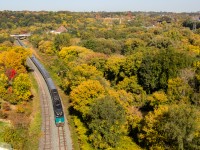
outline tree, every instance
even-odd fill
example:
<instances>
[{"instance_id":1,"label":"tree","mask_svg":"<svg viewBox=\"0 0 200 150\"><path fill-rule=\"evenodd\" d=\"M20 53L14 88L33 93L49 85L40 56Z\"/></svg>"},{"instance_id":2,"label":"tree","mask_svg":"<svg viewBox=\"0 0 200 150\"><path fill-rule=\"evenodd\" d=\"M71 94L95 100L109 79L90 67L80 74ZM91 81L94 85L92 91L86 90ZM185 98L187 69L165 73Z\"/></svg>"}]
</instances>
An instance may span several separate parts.
<instances>
[{"instance_id":1,"label":"tree","mask_svg":"<svg viewBox=\"0 0 200 150\"><path fill-rule=\"evenodd\" d=\"M14 79L13 84L13 92L17 95L18 101L28 101L30 98L31 94L30 90L31 86L31 84L28 74L22 74L24 73L20 74Z\"/></svg>"},{"instance_id":2,"label":"tree","mask_svg":"<svg viewBox=\"0 0 200 150\"><path fill-rule=\"evenodd\" d=\"M123 42L119 40L112 39L96 38L90 38L92 39L85 40L81 43L82 45L83 46L89 49L91 49L95 52L98 52L108 54L116 53L120 54L122 50L123 46Z\"/></svg>"},{"instance_id":3,"label":"tree","mask_svg":"<svg viewBox=\"0 0 200 150\"><path fill-rule=\"evenodd\" d=\"M133 54L135 49L139 47L144 47L145 44L144 41L140 40L142 39L137 38L133 38L131 39L127 39L125 42L125 46L123 52L123 54L128 55Z\"/></svg>"},{"instance_id":4,"label":"tree","mask_svg":"<svg viewBox=\"0 0 200 150\"><path fill-rule=\"evenodd\" d=\"M105 90L103 86L99 83L99 81L92 80L88 80L83 82L78 86L71 91L70 96L71 106L72 104L73 108L81 113L83 117L86 117L88 114L91 108L91 106L97 98L103 96L105 92Z\"/></svg>"},{"instance_id":5,"label":"tree","mask_svg":"<svg viewBox=\"0 0 200 150\"><path fill-rule=\"evenodd\" d=\"M140 106L144 105L145 101L145 97L146 93L143 89L138 83L137 77L136 76L132 76L129 78L124 78L124 80L119 82L116 86L116 89L121 90L126 90L124 91L132 93L133 99L134 100L132 100L135 106L138 105L136 106Z\"/></svg>"},{"instance_id":6,"label":"tree","mask_svg":"<svg viewBox=\"0 0 200 150\"><path fill-rule=\"evenodd\" d=\"M164 89L166 92L168 84L168 80L172 78L177 77L180 70L191 66L193 59L189 56L188 56L184 53L179 53L174 50L175 49L170 48L166 49L160 50L160 52L154 55L147 54L144 58L142 62L138 71L138 76L139 82L148 93L151 93L157 90Z\"/></svg>"},{"instance_id":7,"label":"tree","mask_svg":"<svg viewBox=\"0 0 200 150\"><path fill-rule=\"evenodd\" d=\"M145 55L141 52L135 52L134 54L126 56L124 63L122 65L122 69L125 77L126 76L128 77L137 75L138 69L139 69L142 62L144 56L142 55Z\"/></svg>"},{"instance_id":8,"label":"tree","mask_svg":"<svg viewBox=\"0 0 200 150\"><path fill-rule=\"evenodd\" d=\"M26 138L27 133L26 130L25 130L21 128L17 128L17 129L12 127L9 127L5 128L5 129L2 134L2 137L4 141L11 144L14 149L18 149L20 150L24 149L26 140L27 140L27 136Z\"/></svg>"},{"instance_id":9,"label":"tree","mask_svg":"<svg viewBox=\"0 0 200 150\"><path fill-rule=\"evenodd\" d=\"M102 53L94 53L86 55L88 56L86 59L89 65L95 66L96 68L102 72L105 72L105 64L107 60L108 56Z\"/></svg>"},{"instance_id":10,"label":"tree","mask_svg":"<svg viewBox=\"0 0 200 150\"><path fill-rule=\"evenodd\" d=\"M143 100L145 96L141 95L136 95L129 93L128 93L124 90L120 90L116 91L111 89L107 91L109 96L114 98L118 104L119 103L122 106L125 111L126 125L126 132L131 135L135 130L136 129L140 126L140 123L142 119L143 118L142 113L139 109L144 102L143 101ZM140 103L143 102L142 104ZM134 134L133 136L135 136Z\"/></svg>"},{"instance_id":11,"label":"tree","mask_svg":"<svg viewBox=\"0 0 200 150\"><path fill-rule=\"evenodd\" d=\"M122 106L115 102L117 101L111 97L107 96L96 100L91 109L89 113L90 119L89 123L88 124L91 131L90 139L92 143L95 148L106 149L106 148L115 147L118 143L120 139L121 135L123 135L123 127L125 124L125 112Z\"/></svg>"},{"instance_id":12,"label":"tree","mask_svg":"<svg viewBox=\"0 0 200 150\"><path fill-rule=\"evenodd\" d=\"M199 112L197 109L191 106L183 104L184 105L175 105L172 107L170 107L167 114L165 114L163 120L159 123L161 123L161 128L159 132L164 134L163 135L166 139L165 144L172 148L172 149L176 149L185 150L183 149L192 150L196 150L200 148L200 134L199 136L200 131Z\"/></svg>"},{"instance_id":13,"label":"tree","mask_svg":"<svg viewBox=\"0 0 200 150\"><path fill-rule=\"evenodd\" d=\"M54 43L53 41L55 49L58 51L59 51L64 47L70 46L71 45L70 42L71 37L70 34L66 33L63 33L56 35L54 39Z\"/></svg>"},{"instance_id":14,"label":"tree","mask_svg":"<svg viewBox=\"0 0 200 150\"><path fill-rule=\"evenodd\" d=\"M94 53L90 50L83 47L77 46L70 46L68 47L63 47L59 53L59 57L63 59L66 63L67 65L70 62L74 61L78 61L79 59L83 59L82 60L88 56L86 55L92 54Z\"/></svg>"},{"instance_id":15,"label":"tree","mask_svg":"<svg viewBox=\"0 0 200 150\"><path fill-rule=\"evenodd\" d=\"M39 41L38 48L41 52L49 54L53 54L54 50L53 52L53 43L50 41L43 41L43 39L40 43Z\"/></svg>"},{"instance_id":16,"label":"tree","mask_svg":"<svg viewBox=\"0 0 200 150\"><path fill-rule=\"evenodd\" d=\"M172 78L174 79L169 79L168 84L168 88L167 93L169 97L169 100L172 102L182 101L189 102L189 100L193 92L193 90L188 83L184 82L184 80L180 78Z\"/></svg>"},{"instance_id":17,"label":"tree","mask_svg":"<svg viewBox=\"0 0 200 150\"><path fill-rule=\"evenodd\" d=\"M109 58L108 59L105 65L105 78L111 81L112 84L114 85L120 81L121 79L122 81L121 73L120 75L121 71L122 65L125 59L124 57L120 56L112 56Z\"/></svg>"},{"instance_id":18,"label":"tree","mask_svg":"<svg viewBox=\"0 0 200 150\"><path fill-rule=\"evenodd\" d=\"M154 108L160 106L158 105L162 105L167 104L168 100L167 96L164 91L157 91L155 92L151 95L147 96L147 102L148 102L150 106Z\"/></svg>"},{"instance_id":19,"label":"tree","mask_svg":"<svg viewBox=\"0 0 200 150\"><path fill-rule=\"evenodd\" d=\"M33 34L32 37L31 35L29 39L32 44L35 48L38 48L40 41L42 41L42 40L41 36Z\"/></svg>"},{"instance_id":20,"label":"tree","mask_svg":"<svg viewBox=\"0 0 200 150\"><path fill-rule=\"evenodd\" d=\"M0 91L1 95L0 93L0 98L4 98L5 94L7 93L8 81L9 81L7 76L5 74L1 74L0 77Z\"/></svg>"},{"instance_id":21,"label":"tree","mask_svg":"<svg viewBox=\"0 0 200 150\"><path fill-rule=\"evenodd\" d=\"M67 93L68 91L68 93L75 88L77 88L75 87L81 84L81 83L90 79L92 80L96 80L99 77L103 77L102 72L98 71L94 66L92 66L85 64L84 64L71 68L71 70L67 72L66 77L63 84L62 85L62 86Z\"/></svg>"},{"instance_id":22,"label":"tree","mask_svg":"<svg viewBox=\"0 0 200 150\"><path fill-rule=\"evenodd\" d=\"M30 51L26 50L22 49L24 48L18 47L14 47L16 48L8 49L8 50L1 53L0 58L0 69L4 69L2 70L6 71L10 69L14 69L16 72L17 73L25 73L26 71L25 67L25 63L26 59L30 53Z\"/></svg>"},{"instance_id":23,"label":"tree","mask_svg":"<svg viewBox=\"0 0 200 150\"><path fill-rule=\"evenodd\" d=\"M143 126L140 135L139 133L139 137L149 149L176 149L185 150L183 149L192 150L196 150L200 148L200 135L199 137L200 129L200 124L198 114L199 116L199 111L195 108L189 105L183 104L178 104L180 105L165 106L161 106L157 109L154 110L154 112L150 112L145 118Z\"/></svg>"},{"instance_id":24,"label":"tree","mask_svg":"<svg viewBox=\"0 0 200 150\"><path fill-rule=\"evenodd\" d=\"M162 72L162 65L157 61L157 57L153 56L146 56L143 60L139 70L138 71L139 74L138 75L139 82L148 93L150 93L159 89L160 88L159 85L160 75Z\"/></svg>"}]
</instances>

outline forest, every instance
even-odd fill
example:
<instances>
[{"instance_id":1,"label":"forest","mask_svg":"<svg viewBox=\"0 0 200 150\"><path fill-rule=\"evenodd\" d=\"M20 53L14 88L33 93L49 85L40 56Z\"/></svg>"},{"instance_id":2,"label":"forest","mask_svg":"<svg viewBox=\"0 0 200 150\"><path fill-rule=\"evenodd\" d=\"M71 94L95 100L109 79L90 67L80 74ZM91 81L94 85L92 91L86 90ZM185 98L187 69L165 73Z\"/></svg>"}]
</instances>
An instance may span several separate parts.
<instances>
[{"instance_id":1,"label":"forest","mask_svg":"<svg viewBox=\"0 0 200 150\"><path fill-rule=\"evenodd\" d=\"M143 149L154 150L200 150L200 144L200 32L200 13L142 12L70 12L66 11L52 12L42 11L38 12L24 11L19 12L9 11L0 11L0 118L11 120L14 127L6 127L4 132L0 130L0 140L10 143L18 149L24 149L31 141L23 141L23 136L20 132L25 133L30 132L31 118L33 112L34 94L33 90L34 82L25 63L27 57L34 53L42 57L40 59L60 87L68 97L68 103L67 107L77 139L73 144L78 146L74 149L89 150L97 149L118 150L139 150ZM14 39L9 34L21 34L23 33L31 33L30 38L22 40L29 46L28 51L15 45ZM26 117L26 122L18 122L13 117ZM61 33L54 33L60 27L67 29ZM8 132L13 132L16 136L9 136ZM14 140L19 139L19 143L14 142Z\"/></svg>"}]
</instances>

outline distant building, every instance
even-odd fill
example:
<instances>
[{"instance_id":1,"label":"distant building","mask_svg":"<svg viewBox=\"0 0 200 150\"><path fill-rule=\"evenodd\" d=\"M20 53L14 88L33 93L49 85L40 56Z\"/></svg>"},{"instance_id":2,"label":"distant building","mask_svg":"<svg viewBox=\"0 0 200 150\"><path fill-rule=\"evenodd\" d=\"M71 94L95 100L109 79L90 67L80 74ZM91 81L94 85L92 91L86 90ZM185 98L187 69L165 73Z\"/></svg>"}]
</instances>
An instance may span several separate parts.
<instances>
[{"instance_id":1,"label":"distant building","mask_svg":"<svg viewBox=\"0 0 200 150\"><path fill-rule=\"evenodd\" d=\"M61 26L56 30L52 30L51 33L56 34L58 34L69 31L63 26Z\"/></svg>"}]
</instances>

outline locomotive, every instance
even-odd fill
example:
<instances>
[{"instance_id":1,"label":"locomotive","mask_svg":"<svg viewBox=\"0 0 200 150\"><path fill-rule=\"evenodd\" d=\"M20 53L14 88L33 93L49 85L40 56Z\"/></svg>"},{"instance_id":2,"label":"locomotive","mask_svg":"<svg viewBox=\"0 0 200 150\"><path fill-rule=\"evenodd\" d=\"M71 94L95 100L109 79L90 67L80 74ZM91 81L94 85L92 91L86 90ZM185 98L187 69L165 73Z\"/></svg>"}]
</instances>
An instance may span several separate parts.
<instances>
[{"instance_id":1,"label":"locomotive","mask_svg":"<svg viewBox=\"0 0 200 150\"><path fill-rule=\"evenodd\" d=\"M61 101L60 97L56 88L49 74L43 66L35 56L31 56L30 58L35 65L38 69L42 75L48 87L51 97L53 106L54 114L55 123L57 127L62 126L64 126L65 119L64 118L64 114ZM17 37L17 42L18 42L20 46L25 47L27 47L20 41Z\"/></svg>"},{"instance_id":2,"label":"locomotive","mask_svg":"<svg viewBox=\"0 0 200 150\"><path fill-rule=\"evenodd\" d=\"M65 121L64 118L64 114L61 101L60 97L56 88L51 78L50 77L49 73L47 72L43 66L37 59L35 56L34 56L30 57L30 58L35 65L38 69L42 75L47 84L47 86L49 90L52 100L52 101L53 106L54 114L55 123L57 127L62 126L63 126Z\"/></svg>"}]
</instances>

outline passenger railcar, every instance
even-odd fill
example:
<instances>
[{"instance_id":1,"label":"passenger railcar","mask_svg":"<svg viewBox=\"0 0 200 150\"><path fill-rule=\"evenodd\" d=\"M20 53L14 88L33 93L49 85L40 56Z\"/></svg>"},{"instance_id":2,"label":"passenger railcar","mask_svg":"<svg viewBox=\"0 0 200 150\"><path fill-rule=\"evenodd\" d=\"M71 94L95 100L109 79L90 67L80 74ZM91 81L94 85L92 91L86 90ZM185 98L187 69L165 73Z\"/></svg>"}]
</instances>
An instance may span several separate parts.
<instances>
[{"instance_id":1,"label":"passenger railcar","mask_svg":"<svg viewBox=\"0 0 200 150\"><path fill-rule=\"evenodd\" d=\"M57 127L62 126L63 126L65 121L64 118L64 114L61 101L60 97L56 88L52 80L49 75L49 74L45 69L41 63L40 65L40 63L35 56L33 56L29 58L32 60L32 61L36 66L41 73L45 80L47 84L52 100L53 107L55 120L55 123Z\"/></svg>"}]
</instances>

